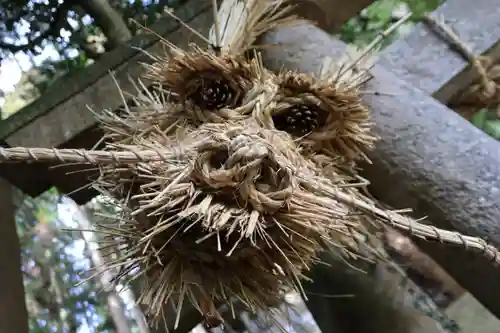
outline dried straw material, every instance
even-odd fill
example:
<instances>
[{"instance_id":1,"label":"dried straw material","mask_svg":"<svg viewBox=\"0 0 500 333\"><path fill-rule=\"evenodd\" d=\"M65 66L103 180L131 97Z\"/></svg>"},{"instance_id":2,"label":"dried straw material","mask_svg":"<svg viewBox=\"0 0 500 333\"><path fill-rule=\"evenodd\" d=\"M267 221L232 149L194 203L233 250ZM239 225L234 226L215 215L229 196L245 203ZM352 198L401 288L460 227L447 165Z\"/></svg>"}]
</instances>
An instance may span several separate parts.
<instances>
[{"instance_id":1,"label":"dried straw material","mask_svg":"<svg viewBox=\"0 0 500 333\"><path fill-rule=\"evenodd\" d=\"M125 164L141 162L160 161L174 157L171 150L148 150L134 151L133 147L128 151L103 151L71 149L32 148L19 147L9 148L0 147L0 162L6 163L25 162L51 162L56 161L60 163L105 164Z\"/></svg>"},{"instance_id":2,"label":"dried straw material","mask_svg":"<svg viewBox=\"0 0 500 333\"><path fill-rule=\"evenodd\" d=\"M321 153L337 159L336 164L342 164L361 156L365 157L363 152L372 147L376 139L371 132L370 112L362 103L359 89L360 85L349 86L350 81L336 80L330 77L320 78L318 81L307 75L291 72L281 74L278 78L279 93L275 100L276 105L272 110L267 120L268 125L291 134L301 142L301 146L314 154Z\"/></svg>"},{"instance_id":3,"label":"dried straw material","mask_svg":"<svg viewBox=\"0 0 500 333\"><path fill-rule=\"evenodd\" d=\"M268 31L280 27L296 24L302 20L296 16L291 14L294 7L289 0L232 0L230 1L223 1L218 12L218 18L210 30L209 35L209 39L215 46L219 48L222 54L240 54L254 48L257 38Z\"/></svg>"},{"instance_id":4,"label":"dried straw material","mask_svg":"<svg viewBox=\"0 0 500 333\"><path fill-rule=\"evenodd\" d=\"M172 101L183 105L182 111L186 113L190 120L202 122L224 121L234 119L238 119L240 114L244 112L245 106L248 102L248 98L245 99L245 95L256 86L263 83L263 68L257 60L248 61L241 56L225 55L217 55L193 46L190 51L159 59L151 65L147 66L146 78L160 84L162 88L169 91Z\"/></svg>"},{"instance_id":5,"label":"dried straw material","mask_svg":"<svg viewBox=\"0 0 500 333\"><path fill-rule=\"evenodd\" d=\"M236 298L251 310L277 305L282 296L281 291L287 288L300 289L300 280L315 261L318 250L328 247L333 240L337 246L349 248L356 229L363 227L347 206L335 199L317 195L302 186L297 177L299 171L311 177L320 172L313 163L304 158L291 143L288 135L265 129L252 122L244 123L216 123L203 125L183 140L189 147L191 142L204 142L195 150L187 150L184 158L158 163L139 163L135 169L121 169L110 165L102 167L102 175L98 185L114 197L127 198L124 204L128 209L121 218L124 222L120 228L120 238L112 237L126 249L126 256L119 261L129 263L125 270L139 268L147 278L148 284L141 299L155 315L159 315L167 299L177 304L185 299L190 301L204 314L221 302L228 303Z\"/></svg>"},{"instance_id":6,"label":"dried straw material","mask_svg":"<svg viewBox=\"0 0 500 333\"><path fill-rule=\"evenodd\" d=\"M256 37L267 29L294 21L276 9L284 2L246 1L223 2L220 14L231 19L217 21L225 30L212 33L212 39L221 40L212 51L193 46L186 52L165 41L169 53L165 57L153 56L153 64L147 66L147 78L153 81L155 89L149 91L139 79L131 104L123 95L125 108L118 113L107 111L96 113L105 134L103 151L12 148L0 148L0 162L19 161L81 162L98 165L100 176L94 186L117 202L121 213L99 229L120 252L120 258L108 257L107 267L121 269L117 280L143 279L144 285L139 299L153 323L164 317L165 306L174 306L177 326L184 303L189 302L205 316L207 326L217 326L222 320L217 310L219 304L237 301L253 312L278 305L290 289L301 291L301 282L322 251L328 250L344 257L385 259L376 247L376 231L388 225L408 230L418 236L454 243L480 250L499 263L498 251L483 241L428 226L394 212L383 210L359 191L353 165L377 140L370 132L370 112L361 102L362 84L369 79L370 61L364 62L357 58L341 67L329 60L319 78L297 73L274 74L263 68L258 52L249 58L247 52ZM367 52L361 52L362 60L370 59Z\"/></svg>"}]
</instances>

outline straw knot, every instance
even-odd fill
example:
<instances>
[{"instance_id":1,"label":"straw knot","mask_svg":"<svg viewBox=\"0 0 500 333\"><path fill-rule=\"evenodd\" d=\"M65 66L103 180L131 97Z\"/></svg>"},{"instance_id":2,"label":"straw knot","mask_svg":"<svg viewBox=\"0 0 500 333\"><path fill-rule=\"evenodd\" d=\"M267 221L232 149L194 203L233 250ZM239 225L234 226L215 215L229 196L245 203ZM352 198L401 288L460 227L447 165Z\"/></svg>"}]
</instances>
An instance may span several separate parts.
<instances>
[{"instance_id":1,"label":"straw knot","mask_svg":"<svg viewBox=\"0 0 500 333\"><path fill-rule=\"evenodd\" d=\"M255 139L247 135L240 134L235 137L229 144L229 157L226 163L226 167L232 167L238 164L250 164L259 163L265 158L271 154L271 153L267 146L263 142L255 141Z\"/></svg>"},{"instance_id":2,"label":"straw knot","mask_svg":"<svg viewBox=\"0 0 500 333\"><path fill-rule=\"evenodd\" d=\"M238 194L236 199L245 205L250 204L254 210L264 213L271 213L283 207L292 194L294 186L294 179L291 169L286 167L284 163L280 162L269 143L257 135L239 134L223 143L212 143L204 145L199 151L193 171L193 177L197 183L222 191L228 191L230 195Z\"/></svg>"}]
</instances>

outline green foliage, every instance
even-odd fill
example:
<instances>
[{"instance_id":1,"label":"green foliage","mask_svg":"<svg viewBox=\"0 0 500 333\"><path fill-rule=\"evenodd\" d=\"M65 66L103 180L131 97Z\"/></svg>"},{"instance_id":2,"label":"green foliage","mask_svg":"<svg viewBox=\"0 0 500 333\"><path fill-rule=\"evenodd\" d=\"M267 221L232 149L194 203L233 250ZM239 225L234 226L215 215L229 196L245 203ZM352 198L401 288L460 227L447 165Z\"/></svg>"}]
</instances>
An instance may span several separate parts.
<instances>
[{"instance_id":1,"label":"green foliage","mask_svg":"<svg viewBox=\"0 0 500 333\"><path fill-rule=\"evenodd\" d=\"M482 109L475 113L471 119L472 124L481 129L483 129L488 119L488 113L489 113L488 109Z\"/></svg>"},{"instance_id":2,"label":"green foliage","mask_svg":"<svg viewBox=\"0 0 500 333\"><path fill-rule=\"evenodd\" d=\"M98 292L100 288L98 281L94 279L77 286L90 267L89 254L84 252L83 262L76 251L71 249L80 238L79 234L65 231L66 224L62 223L59 216L57 206L60 201L60 196L54 188L35 199L17 194L18 209L16 214L17 228L22 250L22 268L24 279L27 305L29 316L30 333L75 332L83 325L88 325L91 332L98 332L97 327L103 323L108 322L106 327L107 332L114 332L114 326L109 324L109 316L105 294Z\"/></svg>"},{"instance_id":3,"label":"green foliage","mask_svg":"<svg viewBox=\"0 0 500 333\"><path fill-rule=\"evenodd\" d=\"M494 138L498 140L500 140L500 120L496 119L495 120L491 120L486 122L483 130L488 134Z\"/></svg>"},{"instance_id":4,"label":"green foliage","mask_svg":"<svg viewBox=\"0 0 500 333\"><path fill-rule=\"evenodd\" d=\"M435 9L445 1L443 0L405 0L404 2L408 5L414 16L414 21L415 19L417 20L424 14L434 10Z\"/></svg>"},{"instance_id":5,"label":"green foliage","mask_svg":"<svg viewBox=\"0 0 500 333\"><path fill-rule=\"evenodd\" d=\"M55 81L66 74L75 72L83 70L92 63L85 53L81 52L75 57L71 58L69 57L65 59L56 61L48 59L41 64L39 68L39 73L37 73L41 79L37 82L36 87L37 90L40 94L50 88ZM22 96L27 98L29 96Z\"/></svg>"},{"instance_id":6,"label":"green foliage","mask_svg":"<svg viewBox=\"0 0 500 333\"><path fill-rule=\"evenodd\" d=\"M412 21L406 24L407 26L418 20L424 14L432 11L438 7L444 0L378 0L366 8L359 14L348 21L343 27L340 33L341 39L349 43L353 43L360 46L367 44L376 37L379 33L387 28L399 18L396 12L397 10L406 7L413 12ZM386 46L399 36L396 33L386 39L382 46Z\"/></svg>"},{"instance_id":7,"label":"green foliage","mask_svg":"<svg viewBox=\"0 0 500 333\"><path fill-rule=\"evenodd\" d=\"M500 140L500 119L493 117L488 109L484 108L476 112L471 119L471 123L495 139Z\"/></svg>"},{"instance_id":8,"label":"green foliage","mask_svg":"<svg viewBox=\"0 0 500 333\"><path fill-rule=\"evenodd\" d=\"M70 48L74 48L86 54L86 48L81 46L89 36L95 36L100 34L99 24L94 19L94 15L103 15L103 12L88 12L90 6L85 6L81 1L39 0L19 0L15 1L2 1L0 13L0 53L4 54L20 52L27 52L35 55L40 54L45 46L53 44L55 48L62 51ZM135 31L139 27L131 21L135 20L142 24L149 25L155 22L160 16L166 6L174 8L186 0L108 0L110 6L117 10L129 27L131 31ZM91 10L95 10L97 6L93 6ZM29 28L25 25L29 23Z\"/></svg>"},{"instance_id":9,"label":"green foliage","mask_svg":"<svg viewBox=\"0 0 500 333\"><path fill-rule=\"evenodd\" d=\"M100 286L95 278L77 287L82 275L90 264L88 251L84 251L85 257L83 261L68 250L75 245L75 240L81 239L78 234L65 232L57 212L57 203L61 200L57 191L52 190L35 199L18 196L17 227L22 248L22 265L29 312L30 333L76 332L78 328L88 324L91 332L115 332L114 324L109 313L105 294L99 292ZM60 59L43 61L37 65L39 79L35 85L39 93L49 89L52 83L63 74L83 70L100 55L90 52L86 44L89 37L98 36L103 32L81 7L74 5L77 1L48 0L44 1L24 0L2 1L0 16L0 42L0 57L17 52L36 55L41 52L43 46L52 45L60 54ZM397 19L393 13L398 6L407 5L414 13L413 20L417 20L423 14L434 10L443 0L378 0L344 25L340 34L344 41L364 46ZM149 27L159 18L165 5L176 7L186 1L180 0L149 0L145 1L109 0L110 4L122 15L130 30L134 33L138 27L133 20ZM500 120L490 119L487 110L480 110L472 120L473 124L500 140ZM22 21L30 22L30 28L25 31L16 30ZM112 208L101 204L100 210L113 214ZM399 36L395 35L386 40L386 45ZM68 32L69 37L60 36L63 30ZM69 50L77 51L70 56ZM58 18L54 13L63 15Z\"/></svg>"},{"instance_id":10,"label":"green foliage","mask_svg":"<svg viewBox=\"0 0 500 333\"><path fill-rule=\"evenodd\" d=\"M360 45L366 44L375 38L378 33L386 28L391 23L392 13L394 8L399 1L395 0L381 0L383 1L378 1L368 7L360 14L350 19L343 27L341 33L341 38L348 43L354 43Z\"/></svg>"},{"instance_id":11,"label":"green foliage","mask_svg":"<svg viewBox=\"0 0 500 333\"><path fill-rule=\"evenodd\" d=\"M4 116L10 115L42 94L52 85L55 80L65 74L86 68L92 60L96 60L115 43L111 43L102 30L102 21L106 19L106 11L98 12L94 7L85 5L85 1L57 0L18 0L16 1L2 1L0 9L0 63L4 59L20 53L27 55L32 61L37 70L26 74L21 80L26 85L31 85L21 93L8 99L10 104L4 106ZM135 34L141 25L149 26L162 16L165 6L176 8L187 0L106 0L122 18L129 30ZM49 59L37 59L47 47L54 48L60 57ZM99 20L95 20L94 16L99 16ZM92 7L95 12L91 12Z\"/></svg>"}]
</instances>

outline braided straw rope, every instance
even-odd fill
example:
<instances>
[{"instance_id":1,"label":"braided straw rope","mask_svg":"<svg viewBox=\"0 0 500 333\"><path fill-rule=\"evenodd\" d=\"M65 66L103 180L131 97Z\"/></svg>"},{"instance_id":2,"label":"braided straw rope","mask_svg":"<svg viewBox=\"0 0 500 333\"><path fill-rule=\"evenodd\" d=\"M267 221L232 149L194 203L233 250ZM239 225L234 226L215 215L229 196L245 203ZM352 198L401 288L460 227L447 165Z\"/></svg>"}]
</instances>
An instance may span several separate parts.
<instances>
[{"instance_id":1,"label":"braided straw rope","mask_svg":"<svg viewBox=\"0 0 500 333\"><path fill-rule=\"evenodd\" d=\"M493 246L489 244L484 240L480 238L463 235L457 232L441 229L431 225L423 224L416 220L395 212L393 212L376 207L374 203L361 200L339 191L332 192L331 186L326 185L318 182L314 184L319 189L335 197L339 200L347 204L355 206L375 216L396 228L407 231L414 236L437 240L440 242L445 243L460 245L467 249L476 250L480 252L495 263L500 263L500 252Z\"/></svg>"},{"instance_id":2,"label":"braided straw rope","mask_svg":"<svg viewBox=\"0 0 500 333\"><path fill-rule=\"evenodd\" d=\"M450 44L455 51L468 62L472 70L476 72L477 76L477 81L458 93L450 103L451 107L465 118L471 120L473 115L481 108L488 108L500 103L500 77L498 73L500 73L500 65L494 63L492 57L481 55L476 55L469 45L463 42L457 34L445 23L443 18L437 19L429 15L423 15L423 21L432 27L445 41Z\"/></svg>"},{"instance_id":3,"label":"braided straw rope","mask_svg":"<svg viewBox=\"0 0 500 333\"><path fill-rule=\"evenodd\" d=\"M135 151L106 151L96 150L74 149L38 148L28 148L22 147L6 148L0 147L0 163L29 162L27 163L40 162L74 163L95 164L124 164L155 161L162 161L180 156L180 154L166 149Z\"/></svg>"},{"instance_id":4,"label":"braided straw rope","mask_svg":"<svg viewBox=\"0 0 500 333\"><path fill-rule=\"evenodd\" d=\"M376 207L374 203L351 196L341 191L337 191L332 184L326 184L322 181L309 175L301 175L299 170L295 170L302 185L307 188L313 188L322 192L327 196L332 197L351 206L357 207L383 221L387 224L410 233L414 236L437 240L440 242L460 245L468 249L479 251L489 259L496 263L500 263L500 253L496 248L480 238L463 235L457 232L450 231L423 224L416 220L403 215ZM180 158L182 153L169 149L126 151L109 151L74 149L36 148L26 148L22 147L6 148L0 147L0 163L29 162L27 163L40 162L103 164L127 164L162 161ZM198 148L204 145L199 143Z\"/></svg>"}]
</instances>

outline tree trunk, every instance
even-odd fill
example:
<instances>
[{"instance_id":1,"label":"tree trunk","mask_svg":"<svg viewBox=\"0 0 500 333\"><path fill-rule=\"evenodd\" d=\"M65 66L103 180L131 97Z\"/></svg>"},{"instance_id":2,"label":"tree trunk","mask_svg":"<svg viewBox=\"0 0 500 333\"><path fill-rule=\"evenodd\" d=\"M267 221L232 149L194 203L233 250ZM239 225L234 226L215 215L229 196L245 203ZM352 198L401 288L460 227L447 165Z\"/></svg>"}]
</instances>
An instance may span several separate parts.
<instances>
[{"instance_id":1,"label":"tree trunk","mask_svg":"<svg viewBox=\"0 0 500 333\"><path fill-rule=\"evenodd\" d=\"M2 248L0 252L0 265L1 269L0 278L0 326L2 331L16 333L28 333L28 316L25 301L25 295L21 265L21 251L18 237L16 229L15 212L11 187L7 182L0 178L0 212L2 219L0 226L0 233L2 236Z\"/></svg>"},{"instance_id":2,"label":"tree trunk","mask_svg":"<svg viewBox=\"0 0 500 333\"><path fill-rule=\"evenodd\" d=\"M131 304L130 313L132 318L136 324L140 333L150 333L150 329L143 312L140 307L136 302L137 298L133 289L132 289L134 285L130 284L120 291L120 292L124 299L132 300L133 304ZM84 208L87 216L91 216L93 214L98 212L111 215L117 213L107 207L97 200L85 204ZM113 254L113 259L118 258L119 254L120 255L118 246L114 246L113 248L108 248L110 254ZM110 274L116 274L119 272L119 268L114 270L110 270Z\"/></svg>"},{"instance_id":3,"label":"tree trunk","mask_svg":"<svg viewBox=\"0 0 500 333\"><path fill-rule=\"evenodd\" d=\"M133 291L132 292L131 286L127 286L125 290L121 291L121 292L125 299L130 299L134 301L134 305L133 303L130 312L131 316L137 325L138 327L138 332L141 333L150 333L149 325L148 325L145 317L144 314L140 308L138 304L136 304L136 298Z\"/></svg>"},{"instance_id":4,"label":"tree trunk","mask_svg":"<svg viewBox=\"0 0 500 333\"><path fill-rule=\"evenodd\" d=\"M128 41L132 36L132 35L126 23L120 13L111 6L108 0L84 0L78 1L78 5L89 15L94 19L97 26L100 27L103 32L108 39L108 48L112 49Z\"/></svg>"},{"instance_id":5,"label":"tree trunk","mask_svg":"<svg viewBox=\"0 0 500 333\"><path fill-rule=\"evenodd\" d=\"M440 308L445 309L453 302L463 295L465 291L451 276L428 255L420 250L409 237L403 235L395 229L387 228L384 238L387 249L392 256L403 267L410 278L431 295L434 301Z\"/></svg>"},{"instance_id":6,"label":"tree trunk","mask_svg":"<svg viewBox=\"0 0 500 333\"><path fill-rule=\"evenodd\" d=\"M99 277L101 285L106 295L109 309L116 328L116 333L132 333L127 320L121 298L118 295L112 282L112 276L110 272L104 270L104 263L98 248L96 236L94 232L88 231L81 231L82 235L91 254L91 258L96 271L100 273ZM75 220L78 224L79 228L83 230L93 230L92 225L88 218L84 208L80 207L74 202Z\"/></svg>"},{"instance_id":7,"label":"tree trunk","mask_svg":"<svg viewBox=\"0 0 500 333\"><path fill-rule=\"evenodd\" d=\"M313 283L304 283L304 288L308 299L306 303L317 324L323 332L340 333L350 332L355 333L367 332L372 333L445 333L439 324L419 311L413 308L412 300L403 288L402 282L395 279L395 274L384 274L383 278L376 278L372 269L368 268L366 273L355 270L348 266L343 262L325 255L321 258L331 266L317 265L309 275Z\"/></svg>"},{"instance_id":8,"label":"tree trunk","mask_svg":"<svg viewBox=\"0 0 500 333\"><path fill-rule=\"evenodd\" d=\"M116 328L116 333L133 333L128 323L125 314L124 316L124 311L123 304L121 299L116 292L112 291L107 292L107 300L108 306Z\"/></svg>"}]
</instances>

